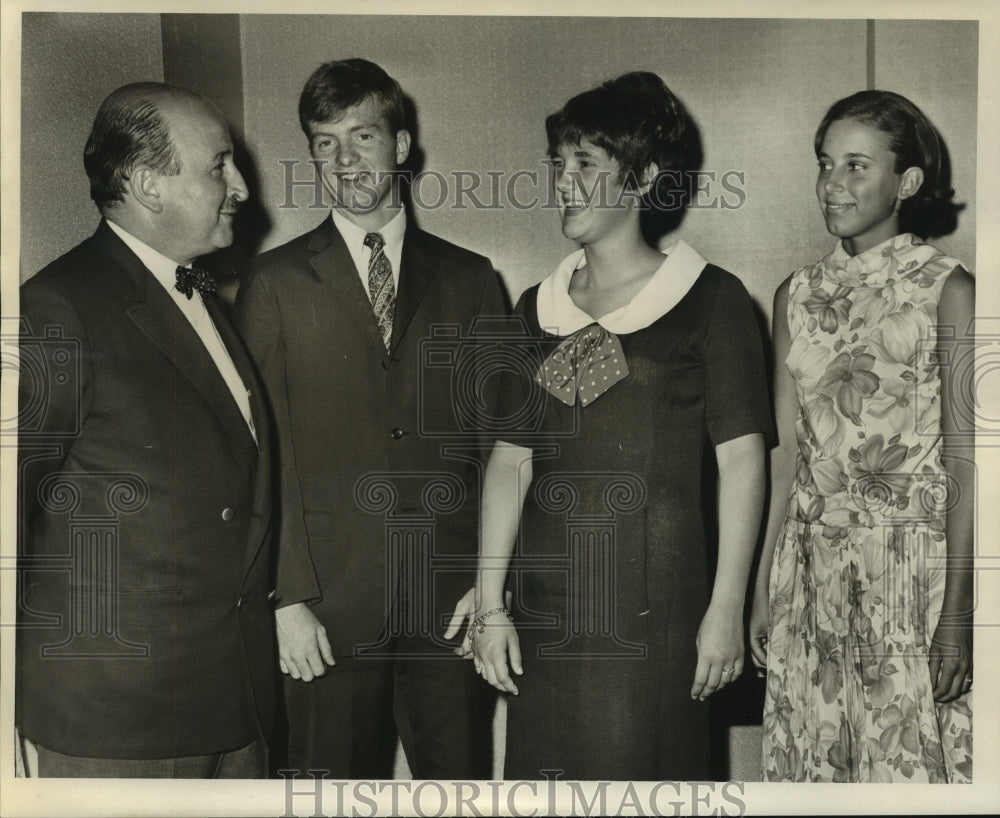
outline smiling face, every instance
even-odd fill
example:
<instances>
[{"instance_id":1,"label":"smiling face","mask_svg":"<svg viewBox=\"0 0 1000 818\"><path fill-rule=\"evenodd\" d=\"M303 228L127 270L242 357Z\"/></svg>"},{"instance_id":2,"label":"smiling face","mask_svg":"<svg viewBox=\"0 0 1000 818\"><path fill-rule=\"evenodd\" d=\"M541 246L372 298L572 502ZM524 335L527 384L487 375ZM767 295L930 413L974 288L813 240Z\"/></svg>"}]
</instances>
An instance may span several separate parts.
<instances>
[{"instance_id":1,"label":"smiling face","mask_svg":"<svg viewBox=\"0 0 1000 818\"><path fill-rule=\"evenodd\" d=\"M898 216L899 202L915 193L922 180L922 174L917 168L909 168L900 174L895 171L896 156L889 148L889 136L876 127L853 119L832 121L825 133L818 158L819 164L816 192L829 232L841 238L848 253L857 255L895 236L899 231Z\"/></svg>"},{"instance_id":2,"label":"smiling face","mask_svg":"<svg viewBox=\"0 0 1000 818\"><path fill-rule=\"evenodd\" d=\"M638 219L638 192L625 188L620 165L602 148L584 139L578 144L561 144L552 159L557 203L565 236L583 245L591 245L604 239L634 230Z\"/></svg>"},{"instance_id":3,"label":"smiling face","mask_svg":"<svg viewBox=\"0 0 1000 818\"><path fill-rule=\"evenodd\" d=\"M157 249L179 264L188 264L197 257L231 245L233 240L233 221L240 204L248 199L248 192L243 178L233 162L233 148L228 129L220 114L205 102L192 96L176 98L160 104L160 108L182 167L177 175L157 175L155 183L162 205L155 222Z\"/></svg>"},{"instance_id":4,"label":"smiling face","mask_svg":"<svg viewBox=\"0 0 1000 818\"><path fill-rule=\"evenodd\" d=\"M309 123L310 153L321 176L324 187L331 196L336 207L351 221L368 231L377 231L395 215L395 196L390 195L397 183L395 172L408 156L411 136L406 130L392 131L381 107L375 99L369 98L345 111L339 117L324 123Z\"/></svg>"}]
</instances>

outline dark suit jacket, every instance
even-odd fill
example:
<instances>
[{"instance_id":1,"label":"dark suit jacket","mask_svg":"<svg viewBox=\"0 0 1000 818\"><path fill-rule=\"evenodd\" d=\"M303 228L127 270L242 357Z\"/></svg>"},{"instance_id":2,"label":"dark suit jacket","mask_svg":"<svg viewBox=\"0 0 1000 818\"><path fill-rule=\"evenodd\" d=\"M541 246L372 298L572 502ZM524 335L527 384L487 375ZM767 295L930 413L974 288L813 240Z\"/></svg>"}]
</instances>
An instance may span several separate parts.
<instances>
[{"instance_id":1,"label":"dark suit jacket","mask_svg":"<svg viewBox=\"0 0 1000 818\"><path fill-rule=\"evenodd\" d=\"M273 408L280 453L280 508L277 605L307 601L326 628L335 655L351 655L363 645L379 644L386 628L439 640L446 617L473 583L478 540L478 498L484 447L473 416L492 402L490 385L478 378L469 332L476 315L503 315L504 301L499 280L487 259L409 226L404 239L390 355L386 352L373 311L347 247L329 217L317 228L256 258L236 300L236 322L257 365Z\"/></svg>"},{"instance_id":2,"label":"dark suit jacket","mask_svg":"<svg viewBox=\"0 0 1000 818\"><path fill-rule=\"evenodd\" d=\"M60 753L95 757L156 758L198 755L243 747L269 728L272 715L275 653L269 587L270 496L266 410L246 353L216 298L206 298L208 309L250 394L260 452L222 376L187 319L128 247L102 222L95 234L22 285L19 513L22 554L18 697L19 723L25 736Z\"/></svg>"}]
</instances>

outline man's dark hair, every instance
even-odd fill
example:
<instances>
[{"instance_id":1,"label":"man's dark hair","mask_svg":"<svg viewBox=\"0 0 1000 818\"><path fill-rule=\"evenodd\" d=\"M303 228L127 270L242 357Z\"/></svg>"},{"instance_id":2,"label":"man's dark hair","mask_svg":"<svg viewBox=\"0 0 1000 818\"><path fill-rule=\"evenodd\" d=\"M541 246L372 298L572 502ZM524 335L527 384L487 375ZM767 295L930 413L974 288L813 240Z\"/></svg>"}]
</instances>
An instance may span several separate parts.
<instances>
[{"instance_id":1,"label":"man's dark hair","mask_svg":"<svg viewBox=\"0 0 1000 818\"><path fill-rule=\"evenodd\" d=\"M378 102L393 134L405 128L404 98L400 85L378 65L360 58L352 58L343 60L326 62L314 71L306 83L299 100L299 116L300 124L306 136L310 136L309 123L323 123L336 119L350 108L360 104L370 97Z\"/></svg>"},{"instance_id":2,"label":"man's dark hair","mask_svg":"<svg viewBox=\"0 0 1000 818\"><path fill-rule=\"evenodd\" d=\"M129 84L118 89L106 98L97 112L84 152L84 166L90 182L90 195L102 212L122 200L127 181L136 167L145 165L164 175L177 175L181 169L181 162L171 138L166 121L157 105L157 99L180 90L163 84L150 82Z\"/></svg>"}]
</instances>

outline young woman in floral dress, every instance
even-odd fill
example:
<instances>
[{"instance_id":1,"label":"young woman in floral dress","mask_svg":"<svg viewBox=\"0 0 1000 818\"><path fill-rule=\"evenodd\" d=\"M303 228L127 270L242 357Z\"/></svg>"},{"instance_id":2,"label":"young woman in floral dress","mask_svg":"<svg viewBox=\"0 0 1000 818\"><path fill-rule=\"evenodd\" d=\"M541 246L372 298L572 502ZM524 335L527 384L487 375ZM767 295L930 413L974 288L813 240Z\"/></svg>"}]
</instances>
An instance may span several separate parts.
<instances>
[{"instance_id":1,"label":"young woman in floral dress","mask_svg":"<svg viewBox=\"0 0 1000 818\"><path fill-rule=\"evenodd\" d=\"M885 91L864 91L833 104L814 137L819 167L816 191L829 232L842 240L830 255L793 273L778 289L774 301L775 397L779 444L772 457L772 500L751 622L751 647L756 664L767 669L763 748L764 779L770 781L971 781L972 581L974 466L963 392L971 377L974 280L961 264L917 238L946 233L956 214L939 136L920 110L904 97Z\"/></svg>"}]
</instances>

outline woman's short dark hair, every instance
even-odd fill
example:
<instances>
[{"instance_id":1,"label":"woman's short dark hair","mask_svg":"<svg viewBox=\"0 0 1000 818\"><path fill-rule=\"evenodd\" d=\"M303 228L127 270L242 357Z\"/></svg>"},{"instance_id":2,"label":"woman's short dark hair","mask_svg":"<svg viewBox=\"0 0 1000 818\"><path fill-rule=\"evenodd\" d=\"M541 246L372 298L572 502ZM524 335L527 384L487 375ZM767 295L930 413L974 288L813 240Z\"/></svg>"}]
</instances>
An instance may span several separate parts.
<instances>
[{"instance_id":1,"label":"woman's short dark hair","mask_svg":"<svg viewBox=\"0 0 1000 818\"><path fill-rule=\"evenodd\" d=\"M623 183L635 188L650 163L657 163L660 173L646 198L647 204L668 208L682 207L689 193L687 175L698 166L696 130L684 106L658 75L637 70L608 81L569 100L561 110L547 117L546 124L549 155L555 157L560 145L577 145L586 140L601 148L620 165Z\"/></svg>"},{"instance_id":2,"label":"woman's short dark hair","mask_svg":"<svg viewBox=\"0 0 1000 818\"><path fill-rule=\"evenodd\" d=\"M90 196L102 211L122 200L127 181L136 167L146 165L163 175L177 175L181 169L181 161L170 135L168 126L156 103L157 98L180 90L158 83L134 83L119 88L105 99L97 113L84 150L84 165L90 184Z\"/></svg>"},{"instance_id":3,"label":"woman's short dark hair","mask_svg":"<svg viewBox=\"0 0 1000 818\"><path fill-rule=\"evenodd\" d=\"M302 129L308 138L310 123L324 123L334 119L348 109L364 102L367 98L372 97L378 101L393 133L405 128L404 96L398 83L379 66L369 61L357 57L343 60L326 62L316 69L307 81L300 96L299 105L299 118Z\"/></svg>"},{"instance_id":4,"label":"woman's short dark hair","mask_svg":"<svg viewBox=\"0 0 1000 818\"><path fill-rule=\"evenodd\" d=\"M944 235L953 231L957 223L957 212L963 208L952 201L954 194L947 152L939 133L919 107L902 95L885 90L865 90L835 102L826 113L815 134L814 143L815 152L819 157L827 130L834 121L854 120L877 128L889 137L889 148L895 156L894 172L899 174L912 166L923 170L924 180L917 192L900 203L899 216L900 229L925 237Z\"/></svg>"}]
</instances>

